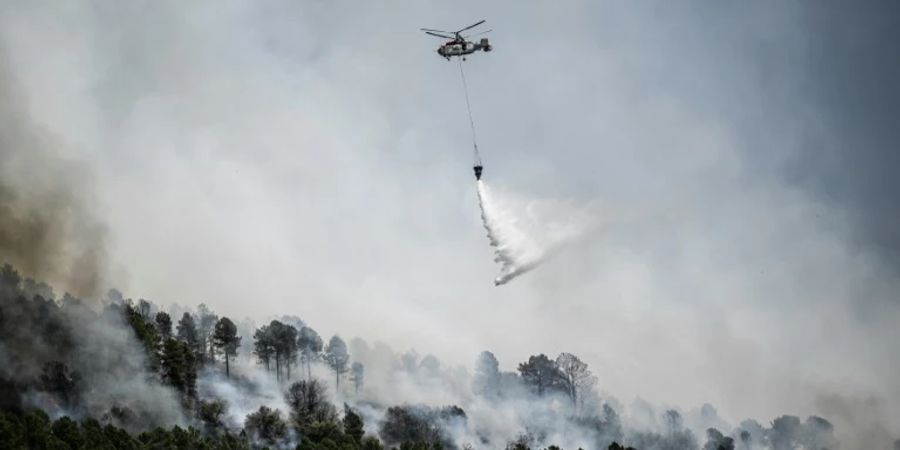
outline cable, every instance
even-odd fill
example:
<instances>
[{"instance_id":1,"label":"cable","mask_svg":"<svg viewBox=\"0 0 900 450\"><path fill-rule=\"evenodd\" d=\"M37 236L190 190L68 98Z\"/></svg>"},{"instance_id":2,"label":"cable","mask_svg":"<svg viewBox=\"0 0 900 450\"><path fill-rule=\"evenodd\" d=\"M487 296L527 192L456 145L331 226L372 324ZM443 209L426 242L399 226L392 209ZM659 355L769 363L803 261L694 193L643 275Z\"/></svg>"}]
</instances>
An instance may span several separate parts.
<instances>
[{"instance_id":1,"label":"cable","mask_svg":"<svg viewBox=\"0 0 900 450\"><path fill-rule=\"evenodd\" d=\"M482 165L477 143L475 127L470 104L466 80L462 65L462 59L458 57L460 72L463 85L466 103L469 119L472 136L474 153L475 166L480 166Z\"/></svg>"}]
</instances>

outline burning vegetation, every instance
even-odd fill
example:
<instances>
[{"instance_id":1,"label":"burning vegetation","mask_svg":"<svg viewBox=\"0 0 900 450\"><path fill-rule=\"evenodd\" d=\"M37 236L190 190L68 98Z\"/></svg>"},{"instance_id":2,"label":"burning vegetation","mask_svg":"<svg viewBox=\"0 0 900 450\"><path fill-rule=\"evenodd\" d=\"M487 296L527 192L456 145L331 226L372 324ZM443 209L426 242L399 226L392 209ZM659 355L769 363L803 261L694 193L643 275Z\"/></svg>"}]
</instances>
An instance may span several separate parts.
<instances>
[{"instance_id":1,"label":"burning vegetation","mask_svg":"<svg viewBox=\"0 0 900 450\"><path fill-rule=\"evenodd\" d=\"M459 368L444 368L434 356L421 357L413 351L397 355L383 344L370 345L357 337L348 343L335 334L325 342L313 328L295 316L284 316L258 327L248 319L236 323L201 304L195 311L174 306L166 312L147 300L132 301L113 289L99 302L89 303L65 293L60 299L49 285L23 277L11 265L3 265L0 277L0 448L242 448L359 449L548 448L635 449L838 449L833 425L822 417L777 416L768 427L750 419L730 427L709 405L688 414L671 409L660 412L639 399L629 408L598 394L598 379L578 356L564 352L554 359L539 353L518 364L515 372L503 372L495 355L486 351L479 355L472 375Z\"/></svg>"}]
</instances>

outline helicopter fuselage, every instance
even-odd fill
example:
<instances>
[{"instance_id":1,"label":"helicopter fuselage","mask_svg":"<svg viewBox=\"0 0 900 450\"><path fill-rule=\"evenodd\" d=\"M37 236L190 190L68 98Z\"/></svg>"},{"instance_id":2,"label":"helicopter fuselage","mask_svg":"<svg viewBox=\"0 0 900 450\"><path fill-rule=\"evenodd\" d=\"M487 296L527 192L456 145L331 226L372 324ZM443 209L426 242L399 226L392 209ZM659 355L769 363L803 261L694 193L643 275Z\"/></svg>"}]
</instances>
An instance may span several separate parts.
<instances>
[{"instance_id":1,"label":"helicopter fuselage","mask_svg":"<svg viewBox=\"0 0 900 450\"><path fill-rule=\"evenodd\" d=\"M477 51L491 51L492 47L487 38L483 38L478 42L456 40L450 41L442 45L438 48L437 53L448 60L454 56L460 57L471 54Z\"/></svg>"}]
</instances>

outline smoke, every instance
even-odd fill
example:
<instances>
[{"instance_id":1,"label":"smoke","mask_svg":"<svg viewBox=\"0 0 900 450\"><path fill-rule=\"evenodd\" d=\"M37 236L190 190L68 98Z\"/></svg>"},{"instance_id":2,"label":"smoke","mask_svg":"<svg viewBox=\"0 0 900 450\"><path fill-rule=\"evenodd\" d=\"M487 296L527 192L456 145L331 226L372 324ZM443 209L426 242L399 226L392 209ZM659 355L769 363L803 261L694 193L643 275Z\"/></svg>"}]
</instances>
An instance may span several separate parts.
<instances>
[{"instance_id":1,"label":"smoke","mask_svg":"<svg viewBox=\"0 0 900 450\"><path fill-rule=\"evenodd\" d=\"M851 448L890 448L896 438L892 415L885 410L886 405L884 400L871 396L862 398L853 396L829 393L821 395L816 401L818 407L824 415L834 421L836 430L840 433L842 442L851 444Z\"/></svg>"},{"instance_id":2,"label":"smoke","mask_svg":"<svg viewBox=\"0 0 900 450\"><path fill-rule=\"evenodd\" d=\"M245 359L235 359L232 377L228 378L217 368L206 368L199 373L197 387L200 398L206 400L220 399L227 402L227 410L223 421L226 427L233 429L238 429L243 426L245 418L250 414L258 410L261 405L274 410L288 411L283 391L274 378L265 373L260 366ZM245 349L245 353L250 353L250 349Z\"/></svg>"},{"instance_id":3,"label":"smoke","mask_svg":"<svg viewBox=\"0 0 900 450\"><path fill-rule=\"evenodd\" d=\"M539 201L535 200L525 201L490 190L483 180L477 180L477 189L482 219L490 244L494 249L496 262L500 264L500 272L494 281L495 285L502 285L538 266L588 230L593 221L587 209L577 210L561 203L547 200Z\"/></svg>"},{"instance_id":4,"label":"smoke","mask_svg":"<svg viewBox=\"0 0 900 450\"><path fill-rule=\"evenodd\" d=\"M746 449L818 448L881 448L891 442L891 432L877 420L882 416L875 401L855 402L840 398L822 398L822 409L831 411L837 425L822 417L776 416L767 427L749 419L734 427L709 404L687 410L658 407L638 398L628 407L588 383L577 388L578 402L560 385L563 374L553 375L546 391L535 391L534 379L506 370L490 355L495 364L477 364L474 377L465 367L444 365L433 355L420 356L414 349L398 354L380 341L371 346L358 337L349 341L352 360L365 366L365 377L358 384L345 377L338 383L332 370L320 361L313 364L313 377L327 387L320 400L334 406L348 403L365 418L366 432L390 444L424 440L439 442L446 448L507 448L510 441L538 449L557 444L565 448L605 448L614 441L645 450L666 449L699 450L705 438L705 448L731 448L733 442ZM135 335L141 327L127 324L122 310L127 303L119 294L108 295L113 301L99 313L69 295L59 302L32 294L40 291L52 298L52 289L44 283L21 279L9 265L0 270L0 389L11 394L0 398L5 408L38 407L52 416L94 417L135 432L173 424L207 425L210 433L221 427L237 434L247 424L246 418L264 406L282 417L297 413L285 396L292 379L280 379L246 357L252 355L252 339L241 344L242 357L232 360L230 379L224 375L221 363L207 360L197 379L198 404L179 403L176 391L162 384ZM869 427L867 435L838 440L840 424L854 430ZM286 433L279 438L287 448L295 445L299 436L290 421ZM147 321L156 307L142 300L138 312ZM213 421L205 405L224 405ZM305 379L303 370L293 372Z\"/></svg>"},{"instance_id":5,"label":"smoke","mask_svg":"<svg viewBox=\"0 0 900 450\"><path fill-rule=\"evenodd\" d=\"M171 388L163 385L155 375L146 369L150 363L130 327L125 323L121 304L109 304L100 313L80 300L67 295L60 301L40 296L29 297L28 286L36 283L27 279L20 283L19 275L7 264L0 269L0 386L16 386L10 396L2 399L1 405L15 409L25 407L38 407L53 417L66 415L79 419L85 417L103 418L133 431L142 430L149 426L166 426L186 423L177 396Z\"/></svg>"},{"instance_id":6,"label":"smoke","mask_svg":"<svg viewBox=\"0 0 900 450\"><path fill-rule=\"evenodd\" d=\"M468 218L451 210L459 186L444 181L449 151L421 152L424 143L457 149L467 138L440 109L459 101L457 89L440 89L443 61L426 61L432 43L410 40L410 30L465 14L472 8L357 8L344 12L301 4L259 8L240 1L212 11L175 2L140 9L109 1L96 8L56 8L33 2L10 2L3 10L3 45L17 55L15 69L26 88L2 88L0 168L4 199L0 230L20 233L56 227L44 250L11 250L22 238L5 238L0 255L62 289L76 273L92 280L90 257L78 272L67 270L81 247L97 252L102 246L90 245L94 220L70 221L45 217L93 210L87 174L77 164L54 157L61 144L50 133L97 111L98 177L117 245L114 256L140 275L141 294L154 298L204 299L232 314L270 313L299 298L311 321L395 343L431 342L451 362L478 348L491 347L521 360L522 352L567 349L604 368L602 386L629 399L635 392L655 401L681 404L710 399L732 416L774 417L772 410L816 413L805 390L780 386L834 379L833 391L868 390L885 401L885 422L894 415L897 373L895 280L870 269L872 259L842 238L842 211L802 197L773 172L788 158L823 198L849 180L888 199L894 191L876 181L895 180L852 163L868 148L863 127L820 133L821 124L890 122L891 114L871 114L849 83L814 83L838 75L892 73L849 62L882 58L881 52L847 51L841 63L820 38L848 43L872 27L848 29L844 20L814 20L762 5L709 10L593 7L489 6L484 14L507 22L497 28L506 42L519 42L538 31L549 37L528 52L500 51L471 60L472 74L491 68L473 92L484 112L486 144L493 138L518 152L507 168L540 189L564 183L585 196L599 193L655 211L671 207L679 217L626 223L623 232L587 247L565 267L563 255L545 265L533 290L485 290L468 271L478 250L458 225ZM839 94L857 108L850 119L844 107L820 117L817 96L802 93L808 85ZM34 98L52 98L66 82L85 93L32 109ZM18 146L27 129L42 150ZM831 34L809 29L810 22L844 31ZM56 196L61 207L44 208L42 199ZM815 168L836 160L835 175ZM866 201L865 212L893 211ZM895 168L872 157L866 167ZM860 83L879 95L884 83ZM487 199L506 207L493 189ZM864 222L891 224L873 214ZM38 216L41 227L21 225ZM571 270L564 278L547 272Z\"/></svg>"},{"instance_id":7,"label":"smoke","mask_svg":"<svg viewBox=\"0 0 900 450\"><path fill-rule=\"evenodd\" d=\"M357 393L337 392L340 400L349 403L365 417L368 433L378 433L385 442L397 444L403 439L440 441L445 448L510 448L510 443L521 443L533 448L544 448L554 445L564 448L606 449L613 441L643 450L695 450L710 448L735 448L756 450L789 448L824 449L851 448L882 448L891 434L883 432L874 446L861 446L853 439L839 443L835 433L840 429L824 418L816 416L805 418L788 415L773 417L764 426L755 420L745 420L736 425L722 417L712 405L706 403L691 409L658 406L637 397L627 408L615 398L595 391L585 392L580 406L575 407L564 392L552 391L538 396L516 372L498 372L499 379L485 390L465 368L443 366L431 355L421 358L414 349L398 355L383 343L375 343L372 347L356 337L350 345L354 360L362 362L367 368L366 388Z\"/></svg>"},{"instance_id":8,"label":"smoke","mask_svg":"<svg viewBox=\"0 0 900 450\"><path fill-rule=\"evenodd\" d=\"M92 197L91 174L78 162L62 159L60 150L65 144L49 130L45 129L31 117L27 98L23 97L8 69L6 55L0 52L0 259L13 264L27 276L45 280L78 296L96 296L101 289L106 265L106 229L90 211L94 201Z\"/></svg>"}]
</instances>

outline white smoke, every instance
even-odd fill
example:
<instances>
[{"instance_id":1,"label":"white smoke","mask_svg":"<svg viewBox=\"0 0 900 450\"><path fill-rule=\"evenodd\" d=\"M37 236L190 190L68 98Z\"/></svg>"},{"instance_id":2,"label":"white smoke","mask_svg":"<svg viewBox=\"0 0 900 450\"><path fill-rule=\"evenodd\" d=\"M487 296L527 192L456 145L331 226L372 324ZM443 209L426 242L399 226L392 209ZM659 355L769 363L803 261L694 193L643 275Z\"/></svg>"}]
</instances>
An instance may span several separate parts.
<instances>
[{"instance_id":1,"label":"white smoke","mask_svg":"<svg viewBox=\"0 0 900 450\"><path fill-rule=\"evenodd\" d=\"M477 189L483 224L489 241L495 252L494 260L501 265L500 272L494 281L495 285L501 285L535 268L569 243L585 233L594 222L588 208L575 208L560 202L549 200L523 200L504 193L499 193L489 188L483 180L478 180Z\"/></svg>"},{"instance_id":2,"label":"white smoke","mask_svg":"<svg viewBox=\"0 0 900 450\"><path fill-rule=\"evenodd\" d=\"M289 409L285 401L284 388L274 377L264 371L260 365L245 359L236 359L232 364L230 378L226 377L221 367L207 367L198 374L197 387L201 398L205 400L221 399L227 402L227 410L222 422L231 430L239 430L243 427L246 417L263 406L286 413Z\"/></svg>"}]
</instances>

